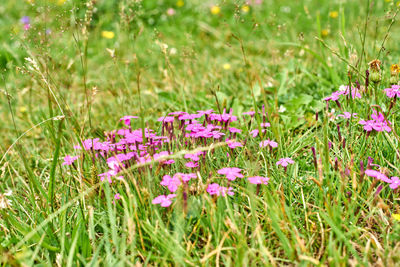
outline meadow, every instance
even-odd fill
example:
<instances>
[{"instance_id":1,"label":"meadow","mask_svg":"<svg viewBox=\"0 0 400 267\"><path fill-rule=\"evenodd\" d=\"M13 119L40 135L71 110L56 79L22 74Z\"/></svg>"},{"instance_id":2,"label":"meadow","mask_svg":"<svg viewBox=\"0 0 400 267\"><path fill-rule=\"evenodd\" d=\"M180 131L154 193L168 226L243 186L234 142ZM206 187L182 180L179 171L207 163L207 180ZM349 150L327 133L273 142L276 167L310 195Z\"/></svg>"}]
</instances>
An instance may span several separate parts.
<instances>
[{"instance_id":1,"label":"meadow","mask_svg":"<svg viewBox=\"0 0 400 267\"><path fill-rule=\"evenodd\" d=\"M0 262L2 266L394 266L400 263L400 178L399 80L400 2L391 0L279 0L218 1L180 0L2 0L0 5Z\"/></svg>"}]
</instances>

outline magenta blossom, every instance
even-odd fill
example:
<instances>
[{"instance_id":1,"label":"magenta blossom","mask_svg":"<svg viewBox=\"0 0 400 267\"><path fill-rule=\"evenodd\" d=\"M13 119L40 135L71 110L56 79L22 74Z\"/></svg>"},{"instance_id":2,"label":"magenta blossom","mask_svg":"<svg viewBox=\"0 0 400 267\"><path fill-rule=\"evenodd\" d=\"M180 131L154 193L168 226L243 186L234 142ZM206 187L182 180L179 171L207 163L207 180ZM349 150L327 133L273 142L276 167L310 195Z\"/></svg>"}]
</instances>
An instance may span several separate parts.
<instances>
[{"instance_id":1,"label":"magenta blossom","mask_svg":"<svg viewBox=\"0 0 400 267\"><path fill-rule=\"evenodd\" d=\"M369 169L365 171L365 174L368 176L373 177L379 180L383 181L387 183L391 183L391 180L384 174L378 171Z\"/></svg>"},{"instance_id":2,"label":"magenta blossom","mask_svg":"<svg viewBox=\"0 0 400 267\"><path fill-rule=\"evenodd\" d=\"M232 149L236 148L237 147L243 147L243 144L241 142L237 142L230 140L228 142L228 147Z\"/></svg>"},{"instance_id":3,"label":"magenta blossom","mask_svg":"<svg viewBox=\"0 0 400 267\"><path fill-rule=\"evenodd\" d=\"M225 197L227 195L234 195L233 189L232 187L226 188L228 187L223 187L219 185L216 183L211 183L213 184L209 184L207 188L207 192L211 195L221 196Z\"/></svg>"},{"instance_id":4,"label":"magenta blossom","mask_svg":"<svg viewBox=\"0 0 400 267\"><path fill-rule=\"evenodd\" d=\"M268 140L261 141L259 145L261 148L269 146L272 148L276 148L278 145L278 143L272 140L268 139Z\"/></svg>"},{"instance_id":5,"label":"magenta blossom","mask_svg":"<svg viewBox=\"0 0 400 267\"><path fill-rule=\"evenodd\" d=\"M199 166L197 162L195 162L189 161L191 162L187 162L185 165L186 167L191 168L195 168Z\"/></svg>"},{"instance_id":6,"label":"magenta blossom","mask_svg":"<svg viewBox=\"0 0 400 267\"><path fill-rule=\"evenodd\" d=\"M398 177L394 176L396 177L391 177L390 188L394 190L395 189L397 189L400 185L400 181L399 177Z\"/></svg>"},{"instance_id":7,"label":"magenta blossom","mask_svg":"<svg viewBox=\"0 0 400 267\"><path fill-rule=\"evenodd\" d=\"M123 121L125 125L130 126L131 122L131 119L136 119L139 117L135 116L125 116L121 118L120 121Z\"/></svg>"},{"instance_id":8,"label":"magenta blossom","mask_svg":"<svg viewBox=\"0 0 400 267\"><path fill-rule=\"evenodd\" d=\"M285 158L281 158L276 164L277 166L282 165L280 166L287 167L288 165L289 164L294 164L294 161L289 157Z\"/></svg>"},{"instance_id":9,"label":"magenta blossom","mask_svg":"<svg viewBox=\"0 0 400 267\"><path fill-rule=\"evenodd\" d=\"M78 156L73 156L71 157L70 155L66 155L64 158L64 163L63 161L62 165L72 165L74 161L78 159Z\"/></svg>"},{"instance_id":10,"label":"magenta blossom","mask_svg":"<svg viewBox=\"0 0 400 267\"><path fill-rule=\"evenodd\" d=\"M267 185L270 178L266 177L256 176L252 177L248 177L249 182L253 184L262 184Z\"/></svg>"},{"instance_id":11,"label":"magenta blossom","mask_svg":"<svg viewBox=\"0 0 400 267\"><path fill-rule=\"evenodd\" d=\"M389 126L391 123L385 119L384 115L380 112L378 113L374 110L373 114L371 116L372 120L366 120L368 121L362 120L360 120L358 124L363 125L364 130L368 132L374 130L378 132L386 131L387 132L391 132L391 127Z\"/></svg>"},{"instance_id":12,"label":"magenta blossom","mask_svg":"<svg viewBox=\"0 0 400 267\"><path fill-rule=\"evenodd\" d=\"M114 195L114 199L117 200L121 199L120 194L118 193Z\"/></svg>"},{"instance_id":13,"label":"magenta blossom","mask_svg":"<svg viewBox=\"0 0 400 267\"><path fill-rule=\"evenodd\" d=\"M221 175L225 175L228 180L233 181L237 178L243 178L243 174L240 173L242 169L234 167L233 168L225 167L227 168L223 168L217 171L217 173Z\"/></svg>"},{"instance_id":14,"label":"magenta blossom","mask_svg":"<svg viewBox=\"0 0 400 267\"><path fill-rule=\"evenodd\" d=\"M399 99L400 97L400 86L398 85L393 85L391 86L393 87L384 89L385 93L386 93L387 97L392 98L396 97L396 95Z\"/></svg>"},{"instance_id":15,"label":"magenta blossom","mask_svg":"<svg viewBox=\"0 0 400 267\"><path fill-rule=\"evenodd\" d=\"M172 203L171 199L176 197L176 194L170 194L166 196L164 195L157 196L157 197L153 199L152 204L160 204L161 207L169 207Z\"/></svg>"}]
</instances>

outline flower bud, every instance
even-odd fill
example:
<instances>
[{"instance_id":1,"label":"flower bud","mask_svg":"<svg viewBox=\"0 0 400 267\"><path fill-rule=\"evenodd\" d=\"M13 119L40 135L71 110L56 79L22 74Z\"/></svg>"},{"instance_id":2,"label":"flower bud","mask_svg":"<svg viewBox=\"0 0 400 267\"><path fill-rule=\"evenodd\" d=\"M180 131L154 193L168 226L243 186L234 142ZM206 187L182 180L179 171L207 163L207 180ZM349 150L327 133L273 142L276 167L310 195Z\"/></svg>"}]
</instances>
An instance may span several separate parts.
<instances>
[{"instance_id":1,"label":"flower bud","mask_svg":"<svg viewBox=\"0 0 400 267\"><path fill-rule=\"evenodd\" d=\"M369 80L375 83L377 83L381 81L381 74L379 72L373 71L370 73Z\"/></svg>"}]
</instances>

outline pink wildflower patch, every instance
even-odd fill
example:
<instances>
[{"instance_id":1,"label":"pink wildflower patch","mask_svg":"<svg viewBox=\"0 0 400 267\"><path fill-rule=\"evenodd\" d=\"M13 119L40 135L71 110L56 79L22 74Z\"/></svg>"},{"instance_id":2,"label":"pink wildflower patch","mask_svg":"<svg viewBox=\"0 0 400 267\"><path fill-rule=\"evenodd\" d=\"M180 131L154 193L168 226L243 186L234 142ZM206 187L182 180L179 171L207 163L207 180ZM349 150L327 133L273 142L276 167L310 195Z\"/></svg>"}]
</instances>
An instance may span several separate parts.
<instances>
[{"instance_id":1,"label":"pink wildflower patch","mask_svg":"<svg viewBox=\"0 0 400 267\"><path fill-rule=\"evenodd\" d=\"M211 183L213 184L209 184L207 188L207 192L211 195L221 196L226 197L224 196L229 195L233 196L234 194L233 189L232 187L226 188L228 187L223 187L219 185L216 183Z\"/></svg>"},{"instance_id":2,"label":"pink wildflower patch","mask_svg":"<svg viewBox=\"0 0 400 267\"><path fill-rule=\"evenodd\" d=\"M248 177L248 181L253 184L262 184L267 185L270 178L266 177L256 176L252 177Z\"/></svg>"},{"instance_id":3,"label":"pink wildflower patch","mask_svg":"<svg viewBox=\"0 0 400 267\"><path fill-rule=\"evenodd\" d=\"M290 164L294 164L294 161L289 157L285 158L281 158L276 164L277 166L282 165L280 166L286 167Z\"/></svg>"},{"instance_id":4,"label":"pink wildflower patch","mask_svg":"<svg viewBox=\"0 0 400 267\"><path fill-rule=\"evenodd\" d=\"M160 204L161 207L169 207L172 203L171 199L175 198L176 196L176 194L170 194L166 196L164 195L162 195L158 196L152 200L152 204Z\"/></svg>"},{"instance_id":5,"label":"pink wildflower patch","mask_svg":"<svg viewBox=\"0 0 400 267\"><path fill-rule=\"evenodd\" d=\"M74 161L78 159L78 156L74 156L66 155L64 158L64 162L61 164L65 166L66 165L72 165Z\"/></svg>"},{"instance_id":6,"label":"pink wildflower patch","mask_svg":"<svg viewBox=\"0 0 400 267\"><path fill-rule=\"evenodd\" d=\"M269 146L272 148L274 148L278 147L278 143L272 140L268 139L268 140L261 141L259 145L262 148Z\"/></svg>"},{"instance_id":7,"label":"pink wildflower patch","mask_svg":"<svg viewBox=\"0 0 400 267\"><path fill-rule=\"evenodd\" d=\"M223 168L217 171L217 173L221 175L225 175L228 180L233 181L237 178L243 178L243 174L240 173L242 169L234 167L233 168L227 167L225 168Z\"/></svg>"},{"instance_id":8,"label":"pink wildflower patch","mask_svg":"<svg viewBox=\"0 0 400 267\"><path fill-rule=\"evenodd\" d=\"M390 128L391 123L385 119L384 115L380 112L378 114L375 110L371 116L372 120L360 120L358 124L363 125L363 129L368 132L374 130L378 132L386 131L387 132L391 132L391 126Z\"/></svg>"}]
</instances>

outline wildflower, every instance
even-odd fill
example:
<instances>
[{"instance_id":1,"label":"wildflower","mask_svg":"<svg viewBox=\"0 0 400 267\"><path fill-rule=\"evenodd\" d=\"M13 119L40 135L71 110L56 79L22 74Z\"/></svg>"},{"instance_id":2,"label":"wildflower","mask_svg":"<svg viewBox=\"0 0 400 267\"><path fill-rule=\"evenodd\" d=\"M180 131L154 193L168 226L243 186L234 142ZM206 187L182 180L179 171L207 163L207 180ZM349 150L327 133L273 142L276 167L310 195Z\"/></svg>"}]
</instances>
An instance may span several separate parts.
<instances>
[{"instance_id":1,"label":"wildflower","mask_svg":"<svg viewBox=\"0 0 400 267\"><path fill-rule=\"evenodd\" d=\"M219 191L220 186L217 184L215 183L211 183L213 184L209 184L206 191L211 195L217 195Z\"/></svg>"},{"instance_id":2,"label":"wildflower","mask_svg":"<svg viewBox=\"0 0 400 267\"><path fill-rule=\"evenodd\" d=\"M381 65L381 61L377 59L376 60L372 60L372 61L368 63L370 71L369 79L373 82L377 83L381 81L381 71L380 67Z\"/></svg>"},{"instance_id":3,"label":"wildflower","mask_svg":"<svg viewBox=\"0 0 400 267\"><path fill-rule=\"evenodd\" d=\"M213 184L209 184L206 191L211 195L223 196L224 197L227 195L234 195L233 189L232 187L226 188L228 187L223 187L215 183L211 183Z\"/></svg>"},{"instance_id":4,"label":"wildflower","mask_svg":"<svg viewBox=\"0 0 400 267\"><path fill-rule=\"evenodd\" d=\"M228 147L232 149L239 147L243 147L243 144L240 142L236 142L229 140L228 143Z\"/></svg>"},{"instance_id":5,"label":"wildflower","mask_svg":"<svg viewBox=\"0 0 400 267\"><path fill-rule=\"evenodd\" d=\"M243 178L243 174L240 173L242 169L234 167L233 168L225 167L227 168L223 168L217 171L217 173L221 175L225 175L228 180L233 181L237 178Z\"/></svg>"},{"instance_id":6,"label":"wildflower","mask_svg":"<svg viewBox=\"0 0 400 267\"><path fill-rule=\"evenodd\" d=\"M197 162L195 162L189 161L191 162L187 162L185 165L186 167L191 168L195 168L199 166Z\"/></svg>"},{"instance_id":7,"label":"wildflower","mask_svg":"<svg viewBox=\"0 0 400 267\"><path fill-rule=\"evenodd\" d=\"M400 185L400 181L399 177L391 177L391 179L389 187L394 190L395 189L397 189Z\"/></svg>"},{"instance_id":8,"label":"wildflower","mask_svg":"<svg viewBox=\"0 0 400 267\"><path fill-rule=\"evenodd\" d=\"M375 170L374 170L369 169L365 171L365 175L372 177L385 182L387 183L391 183L391 181L387 176L380 172Z\"/></svg>"},{"instance_id":9,"label":"wildflower","mask_svg":"<svg viewBox=\"0 0 400 267\"><path fill-rule=\"evenodd\" d=\"M123 121L125 125L130 126L131 124L131 119L136 119L139 117L135 116L125 116L121 118L120 121Z\"/></svg>"},{"instance_id":10,"label":"wildflower","mask_svg":"<svg viewBox=\"0 0 400 267\"><path fill-rule=\"evenodd\" d=\"M185 3L184 2L183 0L179 0L176 2L176 6L179 7L183 7Z\"/></svg>"},{"instance_id":11,"label":"wildflower","mask_svg":"<svg viewBox=\"0 0 400 267\"><path fill-rule=\"evenodd\" d=\"M278 145L278 143L272 140L268 139L269 140L264 140L260 142L260 145L259 143L260 148L263 148L269 146L272 148L276 148Z\"/></svg>"},{"instance_id":12,"label":"wildflower","mask_svg":"<svg viewBox=\"0 0 400 267\"><path fill-rule=\"evenodd\" d=\"M64 162L62 164L63 166L68 165L72 165L74 161L78 159L78 156L75 156L71 157L70 155L66 155L64 158Z\"/></svg>"},{"instance_id":13,"label":"wildflower","mask_svg":"<svg viewBox=\"0 0 400 267\"><path fill-rule=\"evenodd\" d=\"M256 114L255 113L254 111L250 111L246 112L243 112L242 115L248 115L252 117Z\"/></svg>"},{"instance_id":14,"label":"wildflower","mask_svg":"<svg viewBox=\"0 0 400 267\"><path fill-rule=\"evenodd\" d=\"M329 17L333 18L334 19L338 17L339 13L336 11L333 11L329 12Z\"/></svg>"},{"instance_id":15,"label":"wildflower","mask_svg":"<svg viewBox=\"0 0 400 267\"><path fill-rule=\"evenodd\" d=\"M232 127L230 127L228 128L229 132L234 133L240 133L242 130Z\"/></svg>"},{"instance_id":16,"label":"wildflower","mask_svg":"<svg viewBox=\"0 0 400 267\"><path fill-rule=\"evenodd\" d=\"M164 122L169 123L174 122L174 117L172 116L166 116L164 117L160 117L156 120L159 122Z\"/></svg>"},{"instance_id":17,"label":"wildflower","mask_svg":"<svg viewBox=\"0 0 400 267\"><path fill-rule=\"evenodd\" d=\"M215 6L212 6L210 10L213 15L215 15L219 14L221 10L219 6L213 5Z\"/></svg>"},{"instance_id":18,"label":"wildflower","mask_svg":"<svg viewBox=\"0 0 400 267\"><path fill-rule=\"evenodd\" d=\"M170 194L166 196L164 195L162 195L158 196L152 200L152 204L160 204L161 207L169 207L172 203L171 199L175 198L176 196L176 194Z\"/></svg>"},{"instance_id":19,"label":"wildflower","mask_svg":"<svg viewBox=\"0 0 400 267\"><path fill-rule=\"evenodd\" d=\"M21 23L25 25L30 24L30 17L28 16L23 16L20 20Z\"/></svg>"},{"instance_id":20,"label":"wildflower","mask_svg":"<svg viewBox=\"0 0 400 267\"><path fill-rule=\"evenodd\" d=\"M110 31L102 31L101 33L102 37L103 37L107 39L113 39L115 36L114 32Z\"/></svg>"},{"instance_id":21,"label":"wildflower","mask_svg":"<svg viewBox=\"0 0 400 267\"><path fill-rule=\"evenodd\" d=\"M114 199L117 200L121 199L120 194L118 193L114 195Z\"/></svg>"},{"instance_id":22,"label":"wildflower","mask_svg":"<svg viewBox=\"0 0 400 267\"><path fill-rule=\"evenodd\" d=\"M398 85L393 85L391 86L393 87L384 89L385 93L386 93L387 97L392 98L396 97L400 98L400 86Z\"/></svg>"},{"instance_id":23,"label":"wildflower","mask_svg":"<svg viewBox=\"0 0 400 267\"><path fill-rule=\"evenodd\" d=\"M264 128L270 127L270 123L266 122L262 123L259 125Z\"/></svg>"},{"instance_id":24,"label":"wildflower","mask_svg":"<svg viewBox=\"0 0 400 267\"><path fill-rule=\"evenodd\" d=\"M392 214L393 219L400 222L400 214Z\"/></svg>"},{"instance_id":25,"label":"wildflower","mask_svg":"<svg viewBox=\"0 0 400 267\"><path fill-rule=\"evenodd\" d=\"M248 13L250 11L250 7L248 5L244 5L241 7L241 11L245 13Z\"/></svg>"},{"instance_id":26,"label":"wildflower","mask_svg":"<svg viewBox=\"0 0 400 267\"><path fill-rule=\"evenodd\" d=\"M287 167L288 165L289 164L294 164L294 162L291 158L287 157L288 158L281 158L276 164L277 166L282 165L280 166Z\"/></svg>"},{"instance_id":27,"label":"wildflower","mask_svg":"<svg viewBox=\"0 0 400 267\"><path fill-rule=\"evenodd\" d=\"M172 16L175 15L176 12L175 11L173 8L168 8L166 13L167 13L168 16Z\"/></svg>"},{"instance_id":28,"label":"wildflower","mask_svg":"<svg viewBox=\"0 0 400 267\"><path fill-rule=\"evenodd\" d=\"M324 37L328 36L330 31L328 30L330 29L323 29L321 32L322 37Z\"/></svg>"},{"instance_id":29,"label":"wildflower","mask_svg":"<svg viewBox=\"0 0 400 267\"><path fill-rule=\"evenodd\" d=\"M364 130L368 132L374 130L378 132L386 131L387 132L391 132L391 127L389 126L391 123L387 121L386 120L384 116L381 112L378 113L374 110L373 114L371 116L372 120L366 120L368 121L362 120L360 120L358 124L363 125Z\"/></svg>"},{"instance_id":30,"label":"wildflower","mask_svg":"<svg viewBox=\"0 0 400 267\"><path fill-rule=\"evenodd\" d=\"M181 179L175 176L171 177L170 175L165 175L164 174L163 179L160 183L162 185L167 187L169 191L173 192L177 191L178 188L181 184Z\"/></svg>"},{"instance_id":31,"label":"wildflower","mask_svg":"<svg viewBox=\"0 0 400 267\"><path fill-rule=\"evenodd\" d=\"M231 69L231 65L229 63L225 63L224 65L223 63L223 69L226 70L230 70Z\"/></svg>"},{"instance_id":32,"label":"wildflower","mask_svg":"<svg viewBox=\"0 0 400 267\"><path fill-rule=\"evenodd\" d=\"M248 177L248 181L253 184L262 184L267 185L270 178L266 177L256 176L252 177Z\"/></svg>"},{"instance_id":33,"label":"wildflower","mask_svg":"<svg viewBox=\"0 0 400 267\"><path fill-rule=\"evenodd\" d=\"M341 117L346 119L350 119L351 117L356 118L357 118L357 115L359 114L355 113L345 112L342 114L337 115L337 118Z\"/></svg>"}]
</instances>

